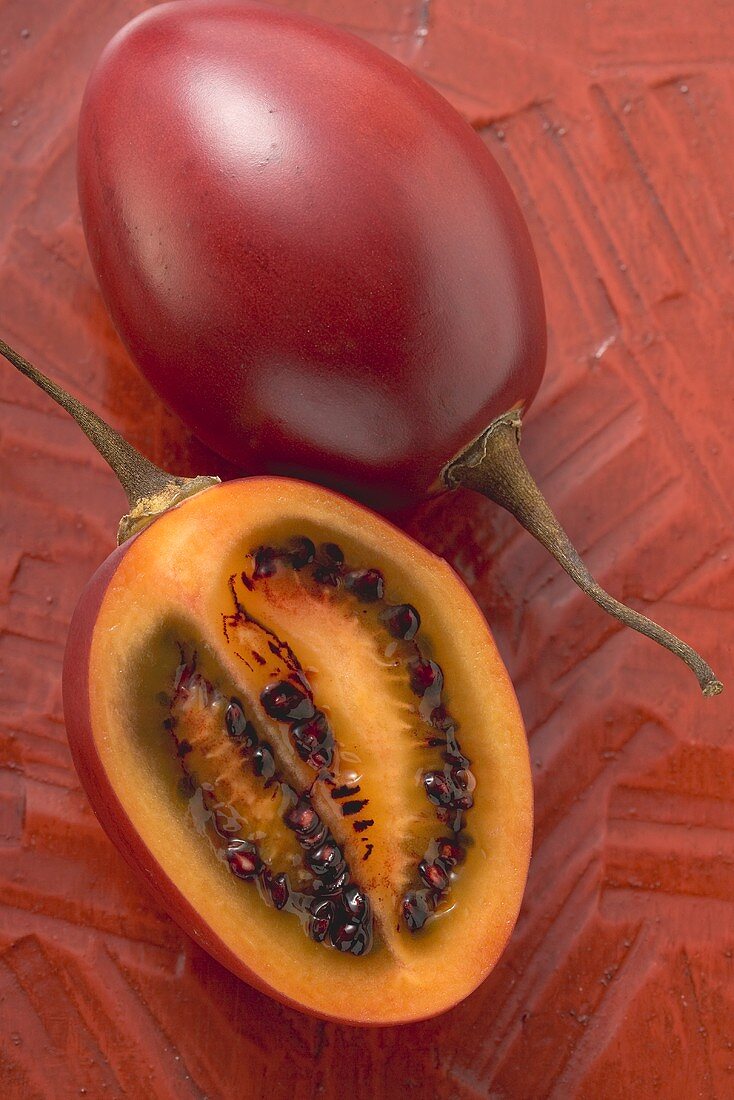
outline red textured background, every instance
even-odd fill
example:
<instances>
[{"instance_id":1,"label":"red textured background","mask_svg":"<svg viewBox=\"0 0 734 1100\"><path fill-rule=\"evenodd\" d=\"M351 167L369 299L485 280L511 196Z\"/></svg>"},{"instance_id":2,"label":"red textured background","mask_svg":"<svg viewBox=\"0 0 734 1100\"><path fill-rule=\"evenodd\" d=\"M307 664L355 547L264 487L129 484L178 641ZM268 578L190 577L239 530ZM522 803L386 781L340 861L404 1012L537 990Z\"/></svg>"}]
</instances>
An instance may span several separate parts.
<instances>
[{"instance_id":1,"label":"red textured background","mask_svg":"<svg viewBox=\"0 0 734 1100\"><path fill-rule=\"evenodd\" d=\"M44 396L0 364L0 1095L13 1098L118 1097L150 1098L319 1097L597 1098L734 1096L734 755L730 695L703 702L692 677L652 644L618 628L585 600L532 542L486 502L458 495L435 504L413 522L413 531L455 563L487 612L517 687L529 731L537 797L536 847L525 904L511 945L492 977L464 1005L428 1024L366 1032L313 1021L248 989L202 953L162 914L124 866L92 816L69 759L60 700L60 665L67 626L78 591L110 548L123 496L78 431ZM526 425L525 452L546 493L604 585L698 644L733 691L731 648L734 595L732 517L732 178L734 170L730 0L281 0L363 34L433 81L470 119L501 163L525 209L539 255L547 297L551 345L547 381ZM155 459L193 473L215 465L158 404L123 354L102 308L85 252L75 194L73 129L86 73L105 40L130 16L151 5L139 0L0 0L0 333L84 398Z\"/></svg>"}]
</instances>

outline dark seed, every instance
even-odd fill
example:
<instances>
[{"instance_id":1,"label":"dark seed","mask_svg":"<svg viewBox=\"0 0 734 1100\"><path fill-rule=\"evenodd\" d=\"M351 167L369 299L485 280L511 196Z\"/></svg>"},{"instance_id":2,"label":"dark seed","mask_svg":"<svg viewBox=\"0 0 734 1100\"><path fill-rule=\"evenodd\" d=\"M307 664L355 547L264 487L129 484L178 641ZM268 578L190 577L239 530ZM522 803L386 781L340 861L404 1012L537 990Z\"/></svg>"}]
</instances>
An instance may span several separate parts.
<instances>
[{"instance_id":1,"label":"dark seed","mask_svg":"<svg viewBox=\"0 0 734 1100\"><path fill-rule=\"evenodd\" d=\"M290 895L290 890L288 878L284 873L280 873L271 879L268 884L269 892L275 906L278 910L282 910L286 904Z\"/></svg>"},{"instance_id":2,"label":"dark seed","mask_svg":"<svg viewBox=\"0 0 734 1100\"><path fill-rule=\"evenodd\" d=\"M433 804L441 806L447 806L452 804L453 796L453 792L448 779L444 772L435 771L425 773L423 779L424 786L429 799Z\"/></svg>"},{"instance_id":3,"label":"dark seed","mask_svg":"<svg viewBox=\"0 0 734 1100\"><path fill-rule=\"evenodd\" d=\"M329 834L325 824L319 822L317 827L313 831L304 833L299 832L298 837L300 844L307 849L314 849L320 847L326 840Z\"/></svg>"},{"instance_id":4,"label":"dark seed","mask_svg":"<svg viewBox=\"0 0 734 1100\"><path fill-rule=\"evenodd\" d=\"M243 735L239 740L242 746L247 749L251 749L258 744L258 736L252 723L248 722Z\"/></svg>"},{"instance_id":5,"label":"dark seed","mask_svg":"<svg viewBox=\"0 0 734 1100\"><path fill-rule=\"evenodd\" d=\"M311 909L312 915L309 924L309 935L317 942L323 942L329 930L330 925L334 915L334 907L331 901L325 899L320 900L313 904Z\"/></svg>"},{"instance_id":6,"label":"dark seed","mask_svg":"<svg viewBox=\"0 0 734 1100\"><path fill-rule=\"evenodd\" d=\"M446 837L441 837L437 842L437 856L443 864L453 866L461 862L464 856L464 852L460 845L451 839Z\"/></svg>"},{"instance_id":7,"label":"dark seed","mask_svg":"<svg viewBox=\"0 0 734 1100\"><path fill-rule=\"evenodd\" d=\"M427 886L436 891L441 892L445 890L449 883L449 876L445 869L437 862L432 863L424 859L419 865L418 869L421 878Z\"/></svg>"},{"instance_id":8,"label":"dark seed","mask_svg":"<svg viewBox=\"0 0 734 1100\"><path fill-rule=\"evenodd\" d=\"M315 880L314 887L317 891L324 890L331 893L335 890L341 891L347 883L349 878L346 863L342 858Z\"/></svg>"},{"instance_id":9,"label":"dark seed","mask_svg":"<svg viewBox=\"0 0 734 1100\"><path fill-rule=\"evenodd\" d=\"M380 571L373 569L356 570L347 574L344 579L345 586L360 600L364 602L373 602L382 598L384 593L384 578Z\"/></svg>"},{"instance_id":10,"label":"dark seed","mask_svg":"<svg viewBox=\"0 0 734 1100\"><path fill-rule=\"evenodd\" d=\"M443 675L439 666L433 661L421 659L414 662L410 665L410 680L411 688L416 695L423 695L431 689L440 691L443 684Z\"/></svg>"},{"instance_id":11,"label":"dark seed","mask_svg":"<svg viewBox=\"0 0 734 1100\"><path fill-rule=\"evenodd\" d=\"M314 829L319 823L319 819L316 812L308 801L300 798L295 805L290 807L284 816L283 820L287 827L298 833L306 833Z\"/></svg>"},{"instance_id":12,"label":"dark seed","mask_svg":"<svg viewBox=\"0 0 734 1100\"><path fill-rule=\"evenodd\" d=\"M339 922L332 926L330 940L333 946L339 950L345 952L351 951L352 946L360 931L360 927L356 922L348 921L344 923Z\"/></svg>"},{"instance_id":13,"label":"dark seed","mask_svg":"<svg viewBox=\"0 0 734 1100\"><path fill-rule=\"evenodd\" d=\"M405 640L412 640L420 627L420 617L418 612L411 604L403 604L388 608L381 617L385 622L389 631L394 637Z\"/></svg>"},{"instance_id":14,"label":"dark seed","mask_svg":"<svg viewBox=\"0 0 734 1100\"><path fill-rule=\"evenodd\" d=\"M313 576L315 581L320 584L335 588L338 588L340 584L340 577L338 572L335 567L319 565L314 569Z\"/></svg>"},{"instance_id":15,"label":"dark seed","mask_svg":"<svg viewBox=\"0 0 734 1100\"><path fill-rule=\"evenodd\" d=\"M315 879L313 885L314 891L320 895L328 895L339 894L349 882L349 872L343 864L344 869L340 871L337 867L338 873L333 878L331 874L322 878Z\"/></svg>"},{"instance_id":16,"label":"dark seed","mask_svg":"<svg viewBox=\"0 0 734 1100\"><path fill-rule=\"evenodd\" d=\"M243 841L233 841L227 847L226 856L231 872L243 880L250 880L256 877L262 865L256 849L248 843Z\"/></svg>"},{"instance_id":17,"label":"dark seed","mask_svg":"<svg viewBox=\"0 0 734 1100\"><path fill-rule=\"evenodd\" d=\"M271 746L266 742L261 742L254 751L252 757L253 768L256 775L268 779L272 778L275 773L275 764Z\"/></svg>"},{"instance_id":18,"label":"dark seed","mask_svg":"<svg viewBox=\"0 0 734 1100\"><path fill-rule=\"evenodd\" d=\"M314 941L321 944L325 939L329 929L329 921L324 917L311 917L309 924L309 934Z\"/></svg>"},{"instance_id":19,"label":"dark seed","mask_svg":"<svg viewBox=\"0 0 734 1100\"><path fill-rule=\"evenodd\" d=\"M423 891L410 891L404 897L402 906L403 916L408 927L412 931L417 931L423 927L430 914L430 910L425 892Z\"/></svg>"},{"instance_id":20,"label":"dark seed","mask_svg":"<svg viewBox=\"0 0 734 1100\"><path fill-rule=\"evenodd\" d=\"M267 685L263 690L260 697L263 706L269 716L278 720L300 720L309 719L314 715L315 711L311 701L304 691L291 681L278 681Z\"/></svg>"},{"instance_id":21,"label":"dark seed","mask_svg":"<svg viewBox=\"0 0 734 1100\"><path fill-rule=\"evenodd\" d=\"M317 769L325 768L329 768L333 761L334 752L331 743L327 743L315 750L308 759L308 763L313 767Z\"/></svg>"},{"instance_id":22,"label":"dark seed","mask_svg":"<svg viewBox=\"0 0 734 1100\"><path fill-rule=\"evenodd\" d=\"M278 552L275 548L264 546L256 550L254 560L253 579L258 579L268 577L274 574L277 568Z\"/></svg>"},{"instance_id":23,"label":"dark seed","mask_svg":"<svg viewBox=\"0 0 734 1100\"><path fill-rule=\"evenodd\" d=\"M241 737L245 730L247 725L247 721L241 704L238 699L232 698L227 709L225 717L225 723L227 731L230 737L235 738Z\"/></svg>"},{"instance_id":24,"label":"dark seed","mask_svg":"<svg viewBox=\"0 0 734 1100\"><path fill-rule=\"evenodd\" d=\"M343 860L342 853L334 841L329 839L324 842L321 846L309 852L307 859L308 866L317 876L325 875L331 870L338 868L340 873Z\"/></svg>"},{"instance_id":25,"label":"dark seed","mask_svg":"<svg viewBox=\"0 0 734 1100\"><path fill-rule=\"evenodd\" d=\"M315 557L315 547L313 542L309 539L305 537L298 537L291 540L289 544L287 560L294 569L299 570L312 563Z\"/></svg>"},{"instance_id":26,"label":"dark seed","mask_svg":"<svg viewBox=\"0 0 734 1100\"><path fill-rule=\"evenodd\" d=\"M307 760L313 751L322 745L330 735L330 729L323 712L317 711L314 717L308 721L298 723L292 727L291 731L296 748L301 759Z\"/></svg>"},{"instance_id":27,"label":"dark seed","mask_svg":"<svg viewBox=\"0 0 734 1100\"><path fill-rule=\"evenodd\" d=\"M454 768L451 773L451 777L455 785L461 790L471 795L476 788L476 780L474 774L466 768Z\"/></svg>"},{"instance_id":28,"label":"dark seed","mask_svg":"<svg viewBox=\"0 0 734 1100\"><path fill-rule=\"evenodd\" d=\"M360 956L366 953L369 949L371 945L371 933L369 929L361 926L358 933L355 937L350 948L350 953L355 956Z\"/></svg>"},{"instance_id":29,"label":"dark seed","mask_svg":"<svg viewBox=\"0 0 734 1100\"><path fill-rule=\"evenodd\" d=\"M253 725L246 718L241 704L239 700L232 698L225 714L225 725L229 736L247 748L250 748L257 743L258 738Z\"/></svg>"},{"instance_id":30,"label":"dark seed","mask_svg":"<svg viewBox=\"0 0 734 1100\"><path fill-rule=\"evenodd\" d=\"M366 911L366 899L356 884L349 884L344 891L343 898L344 904L347 910L357 918L362 918Z\"/></svg>"},{"instance_id":31,"label":"dark seed","mask_svg":"<svg viewBox=\"0 0 734 1100\"><path fill-rule=\"evenodd\" d=\"M344 553L338 545L332 542L322 544L321 550L324 557L331 563L338 565L344 564Z\"/></svg>"},{"instance_id":32,"label":"dark seed","mask_svg":"<svg viewBox=\"0 0 734 1100\"><path fill-rule=\"evenodd\" d=\"M189 753L192 749L191 743L186 740L182 740L182 741L178 743L177 749L177 753L178 757L183 757Z\"/></svg>"}]
</instances>

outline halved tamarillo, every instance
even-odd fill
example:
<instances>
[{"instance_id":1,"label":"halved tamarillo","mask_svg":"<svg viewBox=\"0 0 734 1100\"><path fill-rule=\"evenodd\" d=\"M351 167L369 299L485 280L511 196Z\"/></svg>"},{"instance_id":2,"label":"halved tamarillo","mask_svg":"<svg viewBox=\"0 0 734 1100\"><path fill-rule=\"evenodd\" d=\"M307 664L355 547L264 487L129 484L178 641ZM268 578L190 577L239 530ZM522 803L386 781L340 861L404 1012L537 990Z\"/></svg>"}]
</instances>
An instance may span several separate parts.
<instances>
[{"instance_id":1,"label":"halved tamarillo","mask_svg":"<svg viewBox=\"0 0 734 1100\"><path fill-rule=\"evenodd\" d=\"M175 479L140 456L101 420L0 341L0 352L71 412L110 464L128 494L132 510L120 526L121 544L91 578L72 619L63 669L64 710L72 755L90 802L110 837L183 928L234 973L284 1002L321 1016L363 1024L391 1024L435 1016L468 995L494 966L516 920L527 872L532 833L532 790L524 729L511 684L478 607L449 566L374 513L325 488L284 478L254 477L218 485L215 478Z\"/></svg>"},{"instance_id":2,"label":"halved tamarillo","mask_svg":"<svg viewBox=\"0 0 734 1100\"><path fill-rule=\"evenodd\" d=\"M546 329L540 277L527 227L508 184L482 140L440 95L409 70L364 41L312 19L244 0L183 0L154 7L127 25L106 48L89 80L80 118L78 154L79 193L87 244L102 292L122 340L160 395L209 446L246 470L307 476L389 512L443 489L465 487L483 493L512 512L604 610L673 651L693 669L706 696L722 690L711 669L692 649L653 622L615 600L595 582L545 502L519 454L520 420L540 385L545 363Z\"/></svg>"}]
</instances>

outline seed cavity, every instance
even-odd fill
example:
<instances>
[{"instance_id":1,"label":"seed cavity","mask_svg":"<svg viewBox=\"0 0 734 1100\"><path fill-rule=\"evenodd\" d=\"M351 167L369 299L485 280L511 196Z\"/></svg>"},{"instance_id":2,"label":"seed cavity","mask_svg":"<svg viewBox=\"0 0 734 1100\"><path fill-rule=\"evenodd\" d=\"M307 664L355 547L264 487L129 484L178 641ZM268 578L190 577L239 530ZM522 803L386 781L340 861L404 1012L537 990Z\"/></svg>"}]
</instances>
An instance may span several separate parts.
<instances>
[{"instance_id":1,"label":"seed cavity","mask_svg":"<svg viewBox=\"0 0 734 1100\"><path fill-rule=\"evenodd\" d=\"M440 827L411 872L412 880L397 904L402 924L413 933L423 928L442 907L466 854L466 814L473 806L477 782L458 740L458 725L444 704L444 673L421 636L421 615L411 603L385 601L386 581L380 569L351 567L337 543L317 543L305 536L297 536L281 547L262 545L250 553L250 573L242 572L241 580L250 593L258 583L273 584L279 570L300 574L289 583L310 586L319 600L340 600L354 608L386 636L385 657L404 676L414 698L413 713L417 716L416 749L433 756L423 762L418 779ZM225 825L220 813L219 835L228 835L224 856L235 878L256 882L261 896L276 909L297 913L313 940L358 956L368 950L373 940L373 920L369 899L352 879L344 852L311 803L308 791L297 796L283 781L272 742L262 738L269 726L259 710L249 717L240 698L232 697L225 706L223 726L227 737L265 788L279 784L283 793L291 792L281 819L295 837L311 884L306 891L295 887L287 872L267 865L253 837L240 837L234 818ZM289 645L248 615L235 594L234 576L229 580L237 614L224 617L225 638L229 626L249 619L265 632L264 648L286 665L261 691L259 701L267 720L287 724L287 734L299 759L317 772L320 780L332 784L331 794L364 846L361 860L368 860L375 847L368 836L375 819L361 816L370 799L354 797L360 793L359 783L335 785L337 747L334 733ZM176 670L173 699L196 690L204 706L217 696L214 687L195 671L195 658ZM184 769L192 747L184 737L177 738L173 716L169 727ZM268 662L253 648L251 657L260 667Z\"/></svg>"},{"instance_id":2,"label":"seed cavity","mask_svg":"<svg viewBox=\"0 0 734 1100\"><path fill-rule=\"evenodd\" d=\"M211 761L212 775L197 776L187 771L187 758L196 751L189 738L177 737L178 722L173 713L162 723L172 736L183 772L182 781L185 796L198 804L197 815L201 823L209 821L216 849L235 879L256 885L260 896L275 909L296 915L314 940L342 952L363 955L373 943L373 916L368 900L351 876L343 851L305 794L297 796L279 774L273 746L267 741L259 738L241 700L233 696L227 701L215 687L197 671L195 654L175 675L176 688L170 702L171 710L199 701L199 715L214 706L222 716L222 737L231 745L242 768L249 768L256 778L264 781L263 789L278 782L285 806L281 821L294 835L303 853L303 865L308 874L312 892L295 889L286 871L274 869L264 858L255 838L242 835L247 825L233 807L224 803L224 794L232 795L232 781L225 775L214 774L218 768L233 766L199 752L200 765ZM284 680L265 688L263 706L280 714L303 714L308 697L298 686ZM181 714L181 725L186 723L186 714Z\"/></svg>"},{"instance_id":3,"label":"seed cavity","mask_svg":"<svg viewBox=\"0 0 734 1100\"><path fill-rule=\"evenodd\" d=\"M349 871L341 849L312 806L307 795L302 797L284 816L285 825L293 829L301 846L305 849L307 864L315 875L314 890L320 896L311 903L308 930L314 941L321 943L328 939L332 946L341 951L359 955L366 953L372 944L373 933L371 908L367 899L356 884L351 883Z\"/></svg>"}]
</instances>

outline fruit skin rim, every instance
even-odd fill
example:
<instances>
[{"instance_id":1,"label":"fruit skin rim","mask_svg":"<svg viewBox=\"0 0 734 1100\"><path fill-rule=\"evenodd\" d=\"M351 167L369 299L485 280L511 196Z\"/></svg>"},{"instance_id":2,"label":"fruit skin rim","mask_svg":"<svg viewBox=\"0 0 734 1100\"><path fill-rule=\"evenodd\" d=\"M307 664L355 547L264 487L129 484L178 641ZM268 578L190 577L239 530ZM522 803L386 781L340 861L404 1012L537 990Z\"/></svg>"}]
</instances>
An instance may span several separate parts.
<instances>
[{"instance_id":1,"label":"fruit skin rim","mask_svg":"<svg viewBox=\"0 0 734 1100\"><path fill-rule=\"evenodd\" d=\"M155 859L131 823L101 760L92 728L90 701L89 667L97 620L108 589L130 548L159 522L164 513L148 527L111 552L89 580L76 606L69 628L62 672L63 707L69 747L76 770L94 813L106 834L135 873L144 881L177 926L230 972L258 991L299 1012L339 1024L358 1027L387 1027L424 1021L449 1011L474 993L493 970L504 951L516 924L526 884L533 838L533 811L532 790L528 805L527 845L524 851L518 851L518 864L522 860L525 870L515 912L508 914L505 935L495 941L491 965L485 968L473 989L433 1011L429 1010L396 1018L350 1018L324 1011L298 1001L262 980L206 923L159 861ZM301 482L304 486L344 500L352 507L365 511L380 524L390 526L404 538L409 537L384 517L338 493L314 484ZM270 476L239 479L212 487L220 492L243 481L293 485L293 479ZM452 568L454 575L484 618L469 589ZM421 545L422 552L438 558L444 568L451 568L445 561ZM184 499L175 509L185 508L190 501Z\"/></svg>"}]
</instances>

